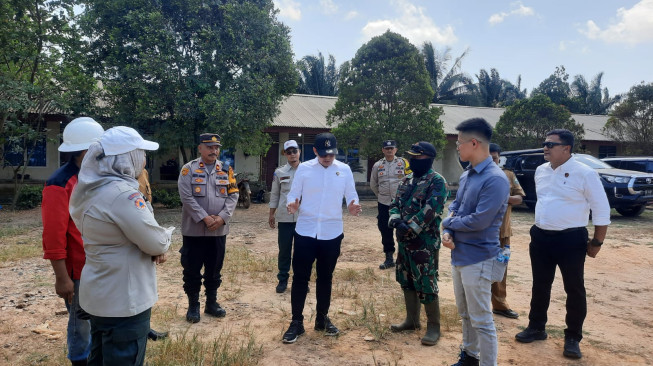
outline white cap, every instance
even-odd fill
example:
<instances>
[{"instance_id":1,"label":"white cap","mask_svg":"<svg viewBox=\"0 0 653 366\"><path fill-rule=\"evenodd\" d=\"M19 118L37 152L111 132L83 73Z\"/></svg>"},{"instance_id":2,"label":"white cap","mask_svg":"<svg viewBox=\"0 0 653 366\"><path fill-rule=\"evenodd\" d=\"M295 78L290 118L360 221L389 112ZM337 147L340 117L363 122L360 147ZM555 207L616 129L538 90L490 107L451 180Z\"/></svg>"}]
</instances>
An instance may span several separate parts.
<instances>
[{"instance_id":1,"label":"white cap","mask_svg":"<svg viewBox=\"0 0 653 366\"><path fill-rule=\"evenodd\" d=\"M149 150L156 150L159 148L159 144L155 142L144 140L137 131L132 128L124 126L117 126L106 131L102 136L99 141L103 148L105 155L118 155L138 149Z\"/></svg>"},{"instance_id":2,"label":"white cap","mask_svg":"<svg viewBox=\"0 0 653 366\"><path fill-rule=\"evenodd\" d=\"M63 134L63 143L58 148L59 151L64 152L71 152L87 150L92 143L97 141L104 132L104 128L92 118L88 117L79 117L70 122L65 128Z\"/></svg>"},{"instance_id":3,"label":"white cap","mask_svg":"<svg viewBox=\"0 0 653 366\"><path fill-rule=\"evenodd\" d=\"M295 140L289 140L284 143L284 151L288 149L289 148L300 148Z\"/></svg>"}]
</instances>

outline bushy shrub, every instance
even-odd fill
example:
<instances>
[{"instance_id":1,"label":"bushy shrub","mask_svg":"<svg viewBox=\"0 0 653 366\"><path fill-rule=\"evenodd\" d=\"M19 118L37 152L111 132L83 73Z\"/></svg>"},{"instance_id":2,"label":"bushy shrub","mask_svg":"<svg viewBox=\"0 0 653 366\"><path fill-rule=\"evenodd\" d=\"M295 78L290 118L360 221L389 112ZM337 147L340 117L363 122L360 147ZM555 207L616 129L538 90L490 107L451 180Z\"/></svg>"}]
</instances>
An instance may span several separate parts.
<instances>
[{"instance_id":1,"label":"bushy shrub","mask_svg":"<svg viewBox=\"0 0 653 366\"><path fill-rule=\"evenodd\" d=\"M153 192L153 203L160 203L166 208L174 208L181 207L181 202L178 191L174 189L155 189Z\"/></svg>"},{"instance_id":2,"label":"bushy shrub","mask_svg":"<svg viewBox=\"0 0 653 366\"><path fill-rule=\"evenodd\" d=\"M42 191L43 187L39 185L24 185L21 190L16 203L16 210L26 210L35 208L39 206L42 200Z\"/></svg>"}]
</instances>

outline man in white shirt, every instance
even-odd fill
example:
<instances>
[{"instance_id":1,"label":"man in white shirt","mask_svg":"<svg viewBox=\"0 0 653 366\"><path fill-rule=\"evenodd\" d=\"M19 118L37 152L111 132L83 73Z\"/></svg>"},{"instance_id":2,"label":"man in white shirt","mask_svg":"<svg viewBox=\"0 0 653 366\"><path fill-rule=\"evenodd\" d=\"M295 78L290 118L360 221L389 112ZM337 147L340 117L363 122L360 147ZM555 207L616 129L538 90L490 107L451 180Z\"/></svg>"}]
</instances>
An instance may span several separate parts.
<instances>
[{"instance_id":1,"label":"man in white shirt","mask_svg":"<svg viewBox=\"0 0 653 366\"><path fill-rule=\"evenodd\" d=\"M545 328L552 284L555 276L556 266L560 268L567 297L565 340L563 356L578 359L582 357L579 344L582 338L582 326L587 313L586 291L584 285L584 265L586 255L595 258L599 251L607 233L607 227L610 223L610 209L608 200L597 172L593 169L575 160L572 156L574 137L570 131L563 129L556 129L549 132L543 145L544 157L548 162L538 167L535 174L537 201L535 215L535 225L530 229L531 241L529 248L533 278L531 306L528 327L516 335L516 340L523 343L547 339ZM591 210L594 227L593 238L589 241L587 227Z\"/></svg>"},{"instance_id":2,"label":"man in white shirt","mask_svg":"<svg viewBox=\"0 0 653 366\"><path fill-rule=\"evenodd\" d=\"M276 293L284 293L287 287L291 262L291 258L294 235L297 218L297 214L288 214L285 208L287 204L287 195L290 190L294 176L300 163L300 158L301 151L295 140L289 140L284 143L284 154L289 162L275 170L271 190L269 208L269 226L274 229L278 220L278 244L279 248L278 261L278 272L277 277L279 282L276 288ZM281 210L277 210L280 206Z\"/></svg>"},{"instance_id":3,"label":"man in white shirt","mask_svg":"<svg viewBox=\"0 0 653 366\"><path fill-rule=\"evenodd\" d=\"M316 136L313 150L317 157L299 165L287 198L287 209L289 214L299 213L295 230L295 245L292 264L293 272L293 281L291 291L292 320L289 328L283 336L283 343L293 343L305 332L303 324L303 311L313 264L316 261L316 317L314 329L325 332L327 336L339 335L339 330L333 325L328 317L331 296L333 272L340 254L340 248L343 237L342 202L344 197L348 203L347 209L351 215L358 216L362 210L359 204L352 172L348 165L336 160L337 144L335 136L330 133L321 133Z\"/></svg>"}]
</instances>

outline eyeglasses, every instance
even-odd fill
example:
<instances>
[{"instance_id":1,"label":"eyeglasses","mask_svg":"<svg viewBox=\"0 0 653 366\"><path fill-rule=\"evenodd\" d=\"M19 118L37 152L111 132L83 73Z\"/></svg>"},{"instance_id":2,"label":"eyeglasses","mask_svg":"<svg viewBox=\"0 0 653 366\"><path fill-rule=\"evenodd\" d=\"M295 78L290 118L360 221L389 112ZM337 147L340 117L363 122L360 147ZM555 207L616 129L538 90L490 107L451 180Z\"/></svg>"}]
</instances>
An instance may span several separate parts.
<instances>
[{"instance_id":1,"label":"eyeglasses","mask_svg":"<svg viewBox=\"0 0 653 366\"><path fill-rule=\"evenodd\" d=\"M550 149L554 147L555 146L561 145L565 145L564 143L554 142L549 141L547 142L542 143L542 147L545 147Z\"/></svg>"},{"instance_id":2,"label":"eyeglasses","mask_svg":"<svg viewBox=\"0 0 653 366\"><path fill-rule=\"evenodd\" d=\"M471 139L467 141L463 141L463 142L457 140L456 143L456 147L458 147L464 144L471 142L471 141L475 139Z\"/></svg>"},{"instance_id":3,"label":"eyeglasses","mask_svg":"<svg viewBox=\"0 0 653 366\"><path fill-rule=\"evenodd\" d=\"M298 153L298 149L294 148L292 148L285 150L285 153L288 154L294 154Z\"/></svg>"}]
</instances>

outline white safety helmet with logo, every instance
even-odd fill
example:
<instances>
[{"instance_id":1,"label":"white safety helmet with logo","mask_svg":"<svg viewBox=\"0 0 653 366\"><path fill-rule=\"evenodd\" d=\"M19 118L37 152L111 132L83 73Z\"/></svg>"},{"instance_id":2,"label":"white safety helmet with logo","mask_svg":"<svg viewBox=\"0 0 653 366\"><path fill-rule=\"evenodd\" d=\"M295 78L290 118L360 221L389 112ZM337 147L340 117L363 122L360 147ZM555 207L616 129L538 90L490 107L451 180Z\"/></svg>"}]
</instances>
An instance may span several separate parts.
<instances>
[{"instance_id":1,"label":"white safety helmet with logo","mask_svg":"<svg viewBox=\"0 0 653 366\"><path fill-rule=\"evenodd\" d=\"M92 118L88 117L79 117L70 122L65 128L63 134L63 143L59 146L58 150L62 152L71 152L87 150L92 143L98 141L104 132L104 130L101 125Z\"/></svg>"}]
</instances>

